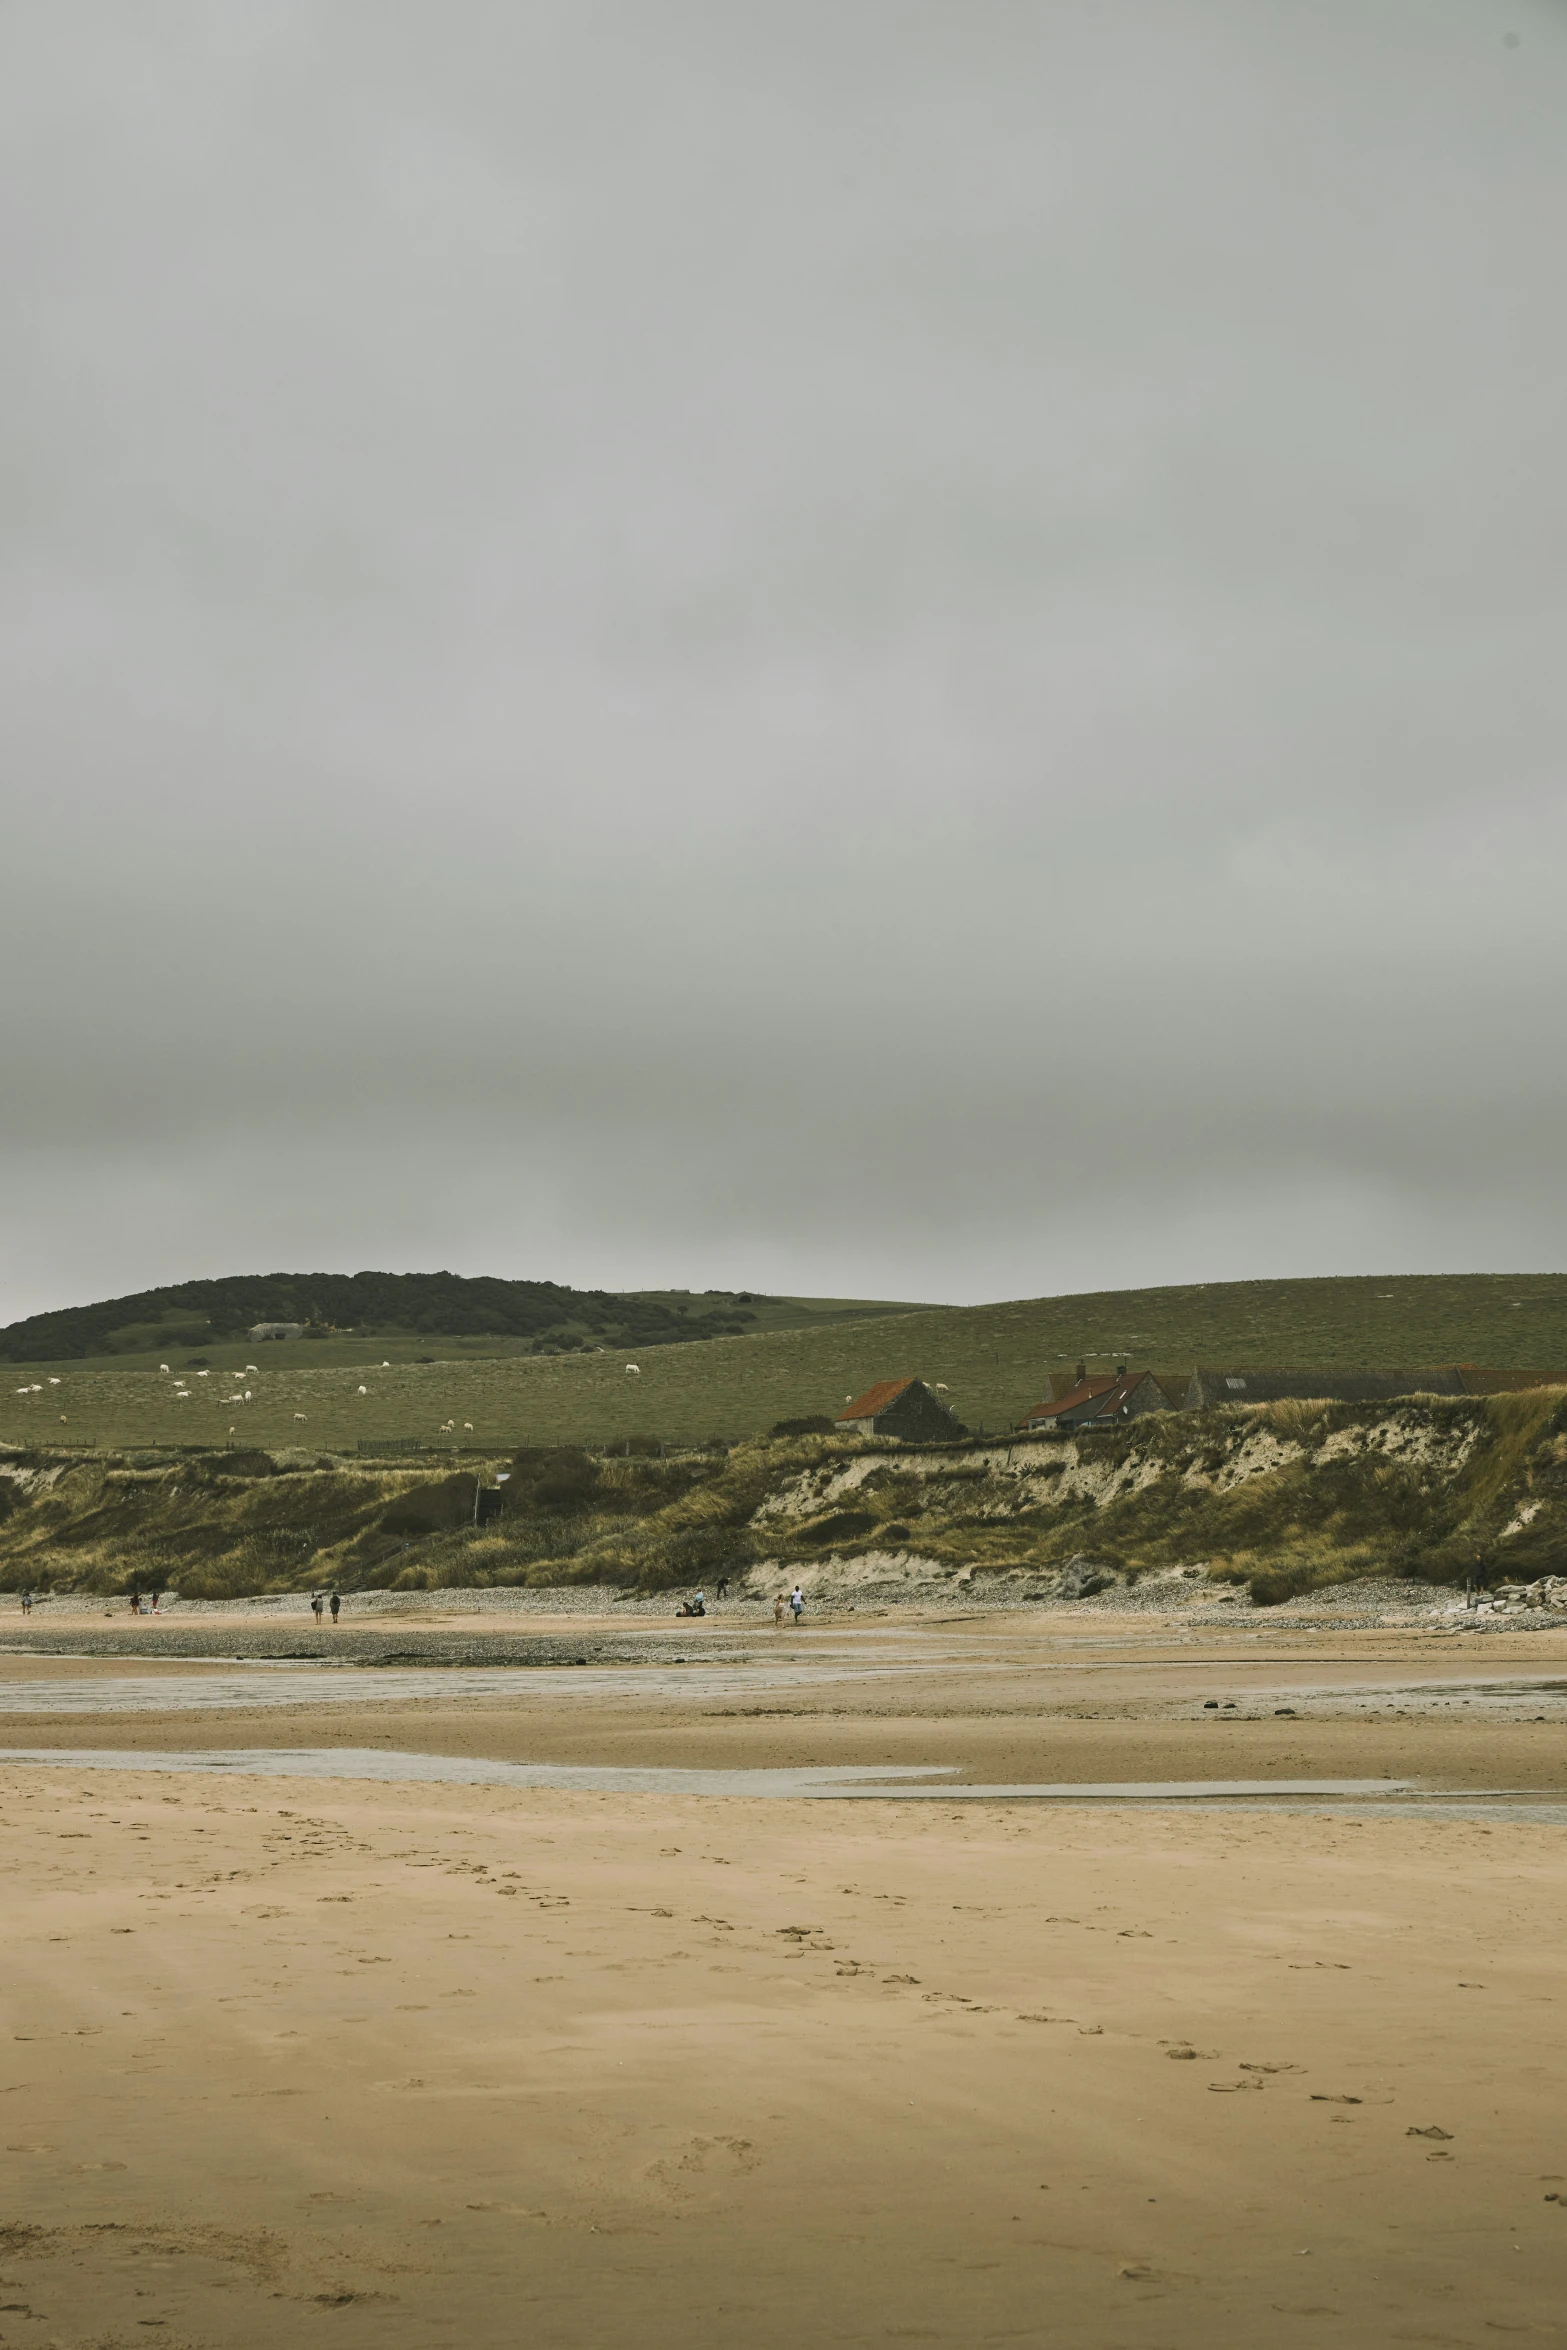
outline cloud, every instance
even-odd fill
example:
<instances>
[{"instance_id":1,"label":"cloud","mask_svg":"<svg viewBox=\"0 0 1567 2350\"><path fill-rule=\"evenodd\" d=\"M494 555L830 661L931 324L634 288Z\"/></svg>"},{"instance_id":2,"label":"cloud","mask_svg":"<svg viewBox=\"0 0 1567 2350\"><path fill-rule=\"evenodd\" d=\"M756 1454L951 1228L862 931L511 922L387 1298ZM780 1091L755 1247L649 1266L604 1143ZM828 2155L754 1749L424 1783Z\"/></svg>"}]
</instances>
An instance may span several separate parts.
<instances>
[{"instance_id":1,"label":"cloud","mask_svg":"<svg viewBox=\"0 0 1567 2350\"><path fill-rule=\"evenodd\" d=\"M1553 882L1562 849L1558 236L1567 28L1556 8L1441 0L1269 9L1169 0L1090 11L899 6L370 6L32 5L0 24L6 293L25 330L0 398L11 524L0 564L0 987L4 987L1 1316L188 1272L326 1261L953 1297L1254 1272L1559 1263L1564 1223L1545 1173L1567 1140L1553 1024L1565 956Z\"/></svg>"}]
</instances>

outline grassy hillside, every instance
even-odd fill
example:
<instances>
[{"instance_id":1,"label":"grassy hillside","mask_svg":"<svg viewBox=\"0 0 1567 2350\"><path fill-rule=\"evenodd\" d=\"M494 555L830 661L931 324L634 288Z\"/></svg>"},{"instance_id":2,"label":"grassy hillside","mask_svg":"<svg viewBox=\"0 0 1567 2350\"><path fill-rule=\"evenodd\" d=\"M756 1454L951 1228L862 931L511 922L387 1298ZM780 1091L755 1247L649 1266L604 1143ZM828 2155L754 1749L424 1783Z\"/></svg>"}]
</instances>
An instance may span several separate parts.
<instances>
[{"instance_id":1,"label":"grassy hillside","mask_svg":"<svg viewBox=\"0 0 1567 2350\"><path fill-rule=\"evenodd\" d=\"M253 1362L249 1404L229 1400L244 1390L229 1378L188 1372L189 1400L180 1402L155 1368L17 1370L0 1391L0 1442L223 1443L231 1427L248 1443L352 1447L358 1438L438 1440L446 1422L459 1443L595 1443L646 1431L677 1442L754 1435L781 1419L834 1411L874 1379L908 1373L946 1384L954 1410L972 1427L1007 1427L1043 1392L1047 1374L1085 1359L1094 1368L1125 1361L1188 1371L1194 1364L1401 1367L1468 1361L1534 1371L1567 1370L1567 1275L1473 1275L1238 1283L1040 1299L972 1308L925 1308L642 1350L554 1356L456 1356L425 1363L380 1340L350 1348L357 1361L326 1360L324 1346L228 1348L229 1362Z\"/></svg>"},{"instance_id":2,"label":"grassy hillside","mask_svg":"<svg viewBox=\"0 0 1567 2350\"><path fill-rule=\"evenodd\" d=\"M395 1342L407 1353L448 1351L447 1341L506 1353L591 1351L597 1345L650 1347L774 1327L790 1327L859 1310L851 1300L758 1299L752 1292L583 1292L550 1282L367 1271L355 1274L283 1273L200 1279L31 1317L0 1329L0 1360L16 1363L117 1360L201 1352L214 1361L213 1347L240 1345L251 1325L269 1321L306 1324L305 1338L283 1344L332 1345L337 1334L352 1334L361 1344L373 1337Z\"/></svg>"},{"instance_id":3,"label":"grassy hillside","mask_svg":"<svg viewBox=\"0 0 1567 2350\"><path fill-rule=\"evenodd\" d=\"M622 1355L726 1335L754 1334L927 1310L901 1301L821 1299L751 1293L627 1292L597 1297L597 1322L583 1318L595 1294L559 1291L556 1298L585 1301L577 1319L543 1323L532 1331L401 1326L373 1321L346 1328L317 1324L302 1338L266 1342L263 1355L247 1337L220 1334L189 1309L166 1318L114 1323L113 1314L134 1300L23 1321L0 1331L0 1381L47 1380L51 1373L156 1369L164 1361L175 1374L200 1368L232 1372L251 1362L272 1370L356 1366L385 1359L397 1364L596 1352L605 1347ZM29 1351L48 1342L63 1351ZM226 1309L212 1318L224 1324L232 1316Z\"/></svg>"}]
</instances>

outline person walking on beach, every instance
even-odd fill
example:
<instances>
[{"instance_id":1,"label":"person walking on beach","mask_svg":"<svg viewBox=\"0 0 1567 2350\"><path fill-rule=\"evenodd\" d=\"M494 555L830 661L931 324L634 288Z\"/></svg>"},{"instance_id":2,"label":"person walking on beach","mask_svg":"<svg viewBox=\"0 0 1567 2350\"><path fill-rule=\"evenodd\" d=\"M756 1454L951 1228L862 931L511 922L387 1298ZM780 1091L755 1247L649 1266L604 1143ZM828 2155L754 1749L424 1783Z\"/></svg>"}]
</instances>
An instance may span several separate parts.
<instances>
[{"instance_id":1,"label":"person walking on beach","mask_svg":"<svg viewBox=\"0 0 1567 2350\"><path fill-rule=\"evenodd\" d=\"M792 1612L794 1627L798 1628L802 1618L805 1605L805 1600L802 1588L797 1582L790 1595L789 1605Z\"/></svg>"},{"instance_id":2,"label":"person walking on beach","mask_svg":"<svg viewBox=\"0 0 1567 2350\"><path fill-rule=\"evenodd\" d=\"M319 1626L322 1620L323 1608L322 1595L318 1592L314 1592L311 1597L311 1607L312 1613Z\"/></svg>"},{"instance_id":3,"label":"person walking on beach","mask_svg":"<svg viewBox=\"0 0 1567 2350\"><path fill-rule=\"evenodd\" d=\"M21 1595L21 1608L24 1615L29 1615L32 1610L32 1595L30 1590L24 1590Z\"/></svg>"},{"instance_id":4,"label":"person walking on beach","mask_svg":"<svg viewBox=\"0 0 1567 2350\"><path fill-rule=\"evenodd\" d=\"M334 1590L330 1599L330 1612L334 1627L337 1625L340 1611L341 1603L340 1595Z\"/></svg>"},{"instance_id":5,"label":"person walking on beach","mask_svg":"<svg viewBox=\"0 0 1567 2350\"><path fill-rule=\"evenodd\" d=\"M729 1578L726 1574L719 1576L716 1583L715 1594L717 1601L726 1599L729 1586Z\"/></svg>"},{"instance_id":6,"label":"person walking on beach","mask_svg":"<svg viewBox=\"0 0 1567 2350\"><path fill-rule=\"evenodd\" d=\"M132 1587L129 1595L130 1605L130 1613L134 1616L139 1616L141 1612L141 1596L138 1588Z\"/></svg>"},{"instance_id":7,"label":"person walking on beach","mask_svg":"<svg viewBox=\"0 0 1567 2350\"><path fill-rule=\"evenodd\" d=\"M774 1606L774 1619L775 1629L781 1629L783 1625L786 1604L784 1594L780 1592L775 1595Z\"/></svg>"}]
</instances>

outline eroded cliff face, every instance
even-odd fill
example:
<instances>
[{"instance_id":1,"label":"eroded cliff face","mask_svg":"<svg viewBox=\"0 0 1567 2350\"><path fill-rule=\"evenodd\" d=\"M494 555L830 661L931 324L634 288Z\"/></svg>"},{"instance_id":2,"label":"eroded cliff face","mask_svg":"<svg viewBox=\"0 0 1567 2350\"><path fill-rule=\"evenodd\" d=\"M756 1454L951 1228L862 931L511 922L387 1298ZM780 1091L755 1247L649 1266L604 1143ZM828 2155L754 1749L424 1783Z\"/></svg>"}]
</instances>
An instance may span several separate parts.
<instances>
[{"instance_id":1,"label":"eroded cliff face","mask_svg":"<svg viewBox=\"0 0 1567 2350\"><path fill-rule=\"evenodd\" d=\"M590 1582L650 1591L729 1580L758 1594L798 1578L815 1591L1012 1590L1031 1596L1078 1596L1094 1581L1243 1584L1264 1601L1357 1575L1393 1573L1452 1584L1479 1564L1489 1579L1523 1581L1567 1569L1567 1389L1488 1398L1412 1398L1393 1405L1281 1404L1143 1417L1107 1435L966 1442L926 1449L816 1437L659 1461L608 1461L568 1452L455 1462L444 1474L428 1460L371 1464L306 1452L0 1457L0 1584L119 1590L135 1579L211 1598L338 1581L344 1589ZM474 1484L491 1486L509 1465L503 1516L474 1525Z\"/></svg>"},{"instance_id":2,"label":"eroded cliff face","mask_svg":"<svg viewBox=\"0 0 1567 2350\"><path fill-rule=\"evenodd\" d=\"M1390 1572L1454 1580L1476 1563L1518 1579L1567 1565L1567 1393L1544 1391L1490 1399L1413 1398L1390 1406L1282 1405L1142 1418L1113 1433L898 1452L885 1447L818 1461L778 1480L753 1517L753 1532L784 1567L817 1552L817 1588L948 1577L974 1588L1003 1576L1043 1597L1099 1576L1232 1579L1274 1598L1349 1574Z\"/></svg>"}]
</instances>

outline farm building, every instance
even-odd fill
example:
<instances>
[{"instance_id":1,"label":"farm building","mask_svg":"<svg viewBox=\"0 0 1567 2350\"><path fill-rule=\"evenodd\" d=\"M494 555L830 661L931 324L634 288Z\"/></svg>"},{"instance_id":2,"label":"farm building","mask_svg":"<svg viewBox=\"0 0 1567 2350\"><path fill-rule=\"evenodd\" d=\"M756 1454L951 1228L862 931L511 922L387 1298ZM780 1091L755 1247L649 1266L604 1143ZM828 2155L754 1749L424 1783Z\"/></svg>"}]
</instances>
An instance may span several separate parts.
<instances>
[{"instance_id":1,"label":"farm building","mask_svg":"<svg viewBox=\"0 0 1567 2350\"><path fill-rule=\"evenodd\" d=\"M840 1432L862 1435L886 1436L913 1442L941 1441L966 1433L949 1409L920 1378L911 1378L881 1380L849 1403L834 1424Z\"/></svg>"},{"instance_id":2,"label":"farm building","mask_svg":"<svg viewBox=\"0 0 1567 2350\"><path fill-rule=\"evenodd\" d=\"M1113 1376L1085 1377L1063 1395L1047 1399L1029 1413L1022 1424L1026 1429L1064 1432L1105 1428L1144 1414L1178 1408L1180 1401L1151 1372L1131 1373L1121 1370Z\"/></svg>"},{"instance_id":3,"label":"farm building","mask_svg":"<svg viewBox=\"0 0 1567 2350\"><path fill-rule=\"evenodd\" d=\"M275 1340L295 1339L303 1337L307 1324L295 1322L262 1322L249 1328L246 1334L248 1340L252 1342Z\"/></svg>"},{"instance_id":4,"label":"farm building","mask_svg":"<svg viewBox=\"0 0 1567 2350\"><path fill-rule=\"evenodd\" d=\"M1471 1392L1463 1370L1452 1365L1415 1370L1303 1369L1256 1368L1240 1370L1196 1369L1184 1399L1186 1409L1207 1409L1221 1403L1256 1403L1289 1399L1319 1399L1346 1402L1385 1401L1417 1393L1461 1395Z\"/></svg>"}]
</instances>

